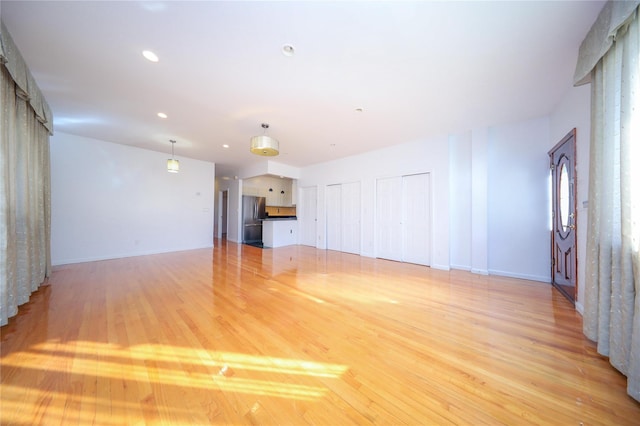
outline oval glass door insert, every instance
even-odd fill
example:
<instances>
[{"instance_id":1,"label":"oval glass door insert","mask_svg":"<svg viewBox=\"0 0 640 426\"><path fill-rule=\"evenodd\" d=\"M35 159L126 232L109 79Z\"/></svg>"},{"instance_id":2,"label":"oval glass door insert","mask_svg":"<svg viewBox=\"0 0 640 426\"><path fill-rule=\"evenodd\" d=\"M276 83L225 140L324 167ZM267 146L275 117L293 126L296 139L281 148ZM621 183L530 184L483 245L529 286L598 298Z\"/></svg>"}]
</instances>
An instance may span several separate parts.
<instances>
[{"instance_id":1,"label":"oval glass door insert","mask_svg":"<svg viewBox=\"0 0 640 426\"><path fill-rule=\"evenodd\" d=\"M569 208L570 194L569 181L568 174L566 166L566 162L562 162L561 170L559 178L559 189L560 201L559 205L561 225L564 232L568 232L569 222Z\"/></svg>"}]
</instances>

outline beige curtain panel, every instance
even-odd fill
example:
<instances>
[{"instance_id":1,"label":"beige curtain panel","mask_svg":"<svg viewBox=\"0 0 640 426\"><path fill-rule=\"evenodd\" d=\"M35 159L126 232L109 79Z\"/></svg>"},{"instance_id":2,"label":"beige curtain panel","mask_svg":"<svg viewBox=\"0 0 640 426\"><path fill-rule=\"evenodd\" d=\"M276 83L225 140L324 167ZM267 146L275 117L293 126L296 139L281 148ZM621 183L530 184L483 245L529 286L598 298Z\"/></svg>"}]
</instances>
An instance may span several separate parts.
<instances>
[{"instance_id":1,"label":"beige curtain panel","mask_svg":"<svg viewBox=\"0 0 640 426\"><path fill-rule=\"evenodd\" d=\"M52 127L51 112L27 67L2 23L0 37L0 178L0 325L7 324L9 318L17 314L18 306L28 302L31 293L39 288L51 271L50 248L50 192L49 137Z\"/></svg>"},{"instance_id":2,"label":"beige curtain panel","mask_svg":"<svg viewBox=\"0 0 640 426\"><path fill-rule=\"evenodd\" d=\"M589 178L589 198L583 331L587 337L597 342L598 353L608 356L612 365L627 377L627 390L629 395L640 402L640 167L640 29L638 15L638 2L608 2L581 47L576 76L577 84L585 80L591 81L591 132ZM589 73L588 78L582 76L585 72Z\"/></svg>"}]
</instances>

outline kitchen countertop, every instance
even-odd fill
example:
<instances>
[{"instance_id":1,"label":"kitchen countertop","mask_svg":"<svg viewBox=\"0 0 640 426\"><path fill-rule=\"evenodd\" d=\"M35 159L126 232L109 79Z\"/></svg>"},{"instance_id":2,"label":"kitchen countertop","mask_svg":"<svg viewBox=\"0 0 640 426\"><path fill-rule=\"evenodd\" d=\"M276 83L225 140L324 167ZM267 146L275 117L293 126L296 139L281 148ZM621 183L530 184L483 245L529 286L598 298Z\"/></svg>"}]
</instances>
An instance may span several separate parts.
<instances>
[{"instance_id":1,"label":"kitchen countertop","mask_svg":"<svg viewBox=\"0 0 640 426\"><path fill-rule=\"evenodd\" d=\"M286 217L279 217L275 216L277 217L268 217L263 219L263 221L276 221L293 220L297 220L297 218L296 216Z\"/></svg>"}]
</instances>

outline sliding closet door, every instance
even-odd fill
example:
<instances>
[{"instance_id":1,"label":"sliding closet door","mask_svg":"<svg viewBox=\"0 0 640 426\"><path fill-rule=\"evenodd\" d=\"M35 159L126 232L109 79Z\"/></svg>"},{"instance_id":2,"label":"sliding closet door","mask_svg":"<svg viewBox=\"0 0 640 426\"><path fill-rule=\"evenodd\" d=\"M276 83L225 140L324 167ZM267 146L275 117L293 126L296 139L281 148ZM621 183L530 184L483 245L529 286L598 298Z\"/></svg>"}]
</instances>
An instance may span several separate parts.
<instances>
[{"instance_id":1,"label":"sliding closet door","mask_svg":"<svg viewBox=\"0 0 640 426\"><path fill-rule=\"evenodd\" d=\"M403 261L417 264L430 265L430 246L431 242L430 227L430 174L418 174L403 177L403 200L402 204L403 220Z\"/></svg>"},{"instance_id":2,"label":"sliding closet door","mask_svg":"<svg viewBox=\"0 0 640 426\"><path fill-rule=\"evenodd\" d=\"M376 221L377 235L376 241L377 249L377 257L387 259L400 261L402 258L402 213L401 209L402 205L402 177L394 177L392 178L382 178L377 180L376 195L376 211L377 223Z\"/></svg>"},{"instance_id":3,"label":"sliding closet door","mask_svg":"<svg viewBox=\"0 0 640 426\"><path fill-rule=\"evenodd\" d=\"M425 265L430 265L430 252L431 240L430 225L431 221L430 190L430 174L419 174L406 176L378 179L376 190L376 257Z\"/></svg>"},{"instance_id":4,"label":"sliding closet door","mask_svg":"<svg viewBox=\"0 0 640 426\"><path fill-rule=\"evenodd\" d=\"M342 239L341 250L345 252L356 254L360 254L361 226L360 220L361 212L361 201L360 182L353 182L355 183L342 184L341 193L342 191L341 204L342 204L341 215L342 228L341 229Z\"/></svg>"},{"instance_id":5,"label":"sliding closet door","mask_svg":"<svg viewBox=\"0 0 640 426\"><path fill-rule=\"evenodd\" d=\"M327 249L332 250L341 251L342 247L342 185L329 185L326 189L326 205L327 217L326 221L327 233Z\"/></svg>"}]
</instances>

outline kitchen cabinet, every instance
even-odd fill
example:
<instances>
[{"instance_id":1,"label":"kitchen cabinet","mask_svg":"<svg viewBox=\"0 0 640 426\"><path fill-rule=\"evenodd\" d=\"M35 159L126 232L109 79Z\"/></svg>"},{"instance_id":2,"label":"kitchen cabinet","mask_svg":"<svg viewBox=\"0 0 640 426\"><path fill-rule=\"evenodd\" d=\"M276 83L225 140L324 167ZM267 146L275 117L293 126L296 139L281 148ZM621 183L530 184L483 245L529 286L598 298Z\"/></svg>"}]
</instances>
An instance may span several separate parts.
<instances>
[{"instance_id":1,"label":"kitchen cabinet","mask_svg":"<svg viewBox=\"0 0 640 426\"><path fill-rule=\"evenodd\" d=\"M265 175L246 179L243 182L243 195L249 195L265 197L267 206L294 206L296 202L297 181L293 179L277 177Z\"/></svg>"},{"instance_id":2,"label":"kitchen cabinet","mask_svg":"<svg viewBox=\"0 0 640 426\"><path fill-rule=\"evenodd\" d=\"M277 191L272 188L266 190L266 205L269 206L279 205L278 200Z\"/></svg>"},{"instance_id":3,"label":"kitchen cabinet","mask_svg":"<svg viewBox=\"0 0 640 426\"><path fill-rule=\"evenodd\" d=\"M268 187L261 188L261 193L262 191L266 199L267 206L292 206L291 200L292 198L291 185L290 181L286 181L283 179L281 179L282 182L278 181L276 184L270 183Z\"/></svg>"},{"instance_id":4,"label":"kitchen cabinet","mask_svg":"<svg viewBox=\"0 0 640 426\"><path fill-rule=\"evenodd\" d=\"M267 219L263 221L263 246L272 248L290 245L297 245L297 220L293 219Z\"/></svg>"}]
</instances>

